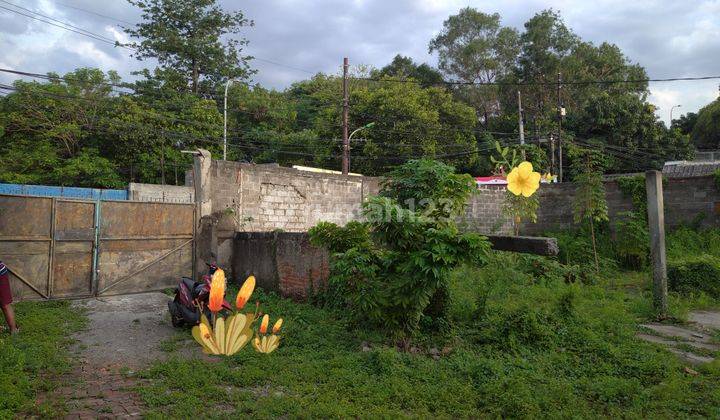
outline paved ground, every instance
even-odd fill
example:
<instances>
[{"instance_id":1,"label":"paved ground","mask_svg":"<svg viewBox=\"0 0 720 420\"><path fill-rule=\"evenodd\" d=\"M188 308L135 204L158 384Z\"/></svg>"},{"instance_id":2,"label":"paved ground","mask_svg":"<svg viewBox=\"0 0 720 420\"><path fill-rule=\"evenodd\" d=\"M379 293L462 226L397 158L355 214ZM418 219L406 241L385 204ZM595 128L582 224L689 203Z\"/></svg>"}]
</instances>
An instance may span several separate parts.
<instances>
[{"instance_id":1,"label":"paved ground","mask_svg":"<svg viewBox=\"0 0 720 420\"><path fill-rule=\"evenodd\" d=\"M85 309L89 320L88 329L75 335L77 342L71 352L78 357L76 369L62 378L63 386L44 398L56 401L64 401L68 411L67 418L124 418L141 416L144 410L143 404L131 389L139 383L133 372L146 366L152 361L165 359L170 354L162 349L163 343L175 341L184 336L171 326L167 309L168 296L160 293L141 294L91 299L77 301L73 304ZM187 352L193 350L188 346Z\"/></svg>"},{"instance_id":2,"label":"paved ground","mask_svg":"<svg viewBox=\"0 0 720 420\"><path fill-rule=\"evenodd\" d=\"M710 311L692 311L689 317L689 323L685 325L675 325L656 323L641 324L641 328L645 330L637 335L641 339L666 346L668 350L678 355L681 359L690 364L696 365L713 361L720 349L720 342L716 339L717 333L720 329L720 312Z\"/></svg>"}]
</instances>

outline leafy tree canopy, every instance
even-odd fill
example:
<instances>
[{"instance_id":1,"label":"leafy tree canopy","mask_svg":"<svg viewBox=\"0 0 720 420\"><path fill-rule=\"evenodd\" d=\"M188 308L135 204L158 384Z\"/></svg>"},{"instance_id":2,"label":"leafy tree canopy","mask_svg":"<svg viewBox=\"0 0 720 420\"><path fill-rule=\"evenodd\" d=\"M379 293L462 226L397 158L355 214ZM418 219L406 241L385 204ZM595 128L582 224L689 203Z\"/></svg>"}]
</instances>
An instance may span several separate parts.
<instances>
[{"instance_id":1,"label":"leafy tree canopy","mask_svg":"<svg viewBox=\"0 0 720 420\"><path fill-rule=\"evenodd\" d=\"M227 12L222 9L216 0L128 0L129 3L141 9L143 21L132 27L125 28L126 33L139 41L129 45L136 49L135 57L141 60L154 57L158 62L159 68L154 75L177 86L197 93L202 90L211 91L218 84L228 79L246 79L251 72L248 63L251 57L241 55L242 49L247 43L247 39L225 36L238 34L244 26L252 26L253 22L247 19L241 11Z\"/></svg>"}]
</instances>

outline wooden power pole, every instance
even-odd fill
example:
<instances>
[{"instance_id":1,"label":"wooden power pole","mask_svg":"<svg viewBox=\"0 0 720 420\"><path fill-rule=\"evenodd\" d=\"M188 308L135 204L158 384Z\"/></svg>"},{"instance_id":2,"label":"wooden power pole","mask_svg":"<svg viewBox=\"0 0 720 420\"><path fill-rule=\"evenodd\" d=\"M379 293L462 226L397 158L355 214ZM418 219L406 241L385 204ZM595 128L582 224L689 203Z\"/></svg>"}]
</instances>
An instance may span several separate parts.
<instances>
[{"instance_id":1,"label":"wooden power pole","mask_svg":"<svg viewBox=\"0 0 720 420\"><path fill-rule=\"evenodd\" d=\"M349 172L349 149L350 149L348 133L348 125L349 101L348 94L348 74L349 62L346 56L343 61L343 110L342 123L343 137L342 172L346 176Z\"/></svg>"}]
</instances>

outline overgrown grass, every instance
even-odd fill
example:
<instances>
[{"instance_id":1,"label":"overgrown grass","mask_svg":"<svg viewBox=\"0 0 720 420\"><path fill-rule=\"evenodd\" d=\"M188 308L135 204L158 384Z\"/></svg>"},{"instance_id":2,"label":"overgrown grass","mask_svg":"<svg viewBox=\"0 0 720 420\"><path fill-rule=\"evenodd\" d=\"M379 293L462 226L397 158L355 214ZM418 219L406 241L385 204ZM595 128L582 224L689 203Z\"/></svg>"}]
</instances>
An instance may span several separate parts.
<instances>
[{"instance_id":1,"label":"overgrown grass","mask_svg":"<svg viewBox=\"0 0 720 420\"><path fill-rule=\"evenodd\" d=\"M558 278L537 278L531 259L517 255L497 253L486 268L465 267L455 271L451 283L452 306L450 328L441 334L425 335L414 342L419 348L407 353L394 348L380 335L350 329L343 317L323 309L261 294L264 309L272 315L285 317L282 347L270 355L261 355L246 347L235 357L194 360L175 359L156 364L142 374L150 382L138 390L151 410L150 417L201 415L215 417L250 415L266 418L284 415L290 417L599 417L720 417L720 364L716 362L699 368L699 376L688 376L677 358L659 346L642 342L635 337L638 322L647 320L653 314L646 276L639 274L624 283L568 284ZM681 301L674 299L672 311L682 311Z\"/></svg>"},{"instance_id":2,"label":"overgrown grass","mask_svg":"<svg viewBox=\"0 0 720 420\"><path fill-rule=\"evenodd\" d=\"M69 335L85 326L85 319L81 312L70 307L69 302L53 301L49 302L22 302L15 304L16 317L22 332L14 337L4 333L0 336L0 418L10 418L21 412L48 415L53 414L45 411L50 407L35 406L35 399L38 392L50 390L57 383L53 380L59 374L69 369L71 365L67 348L70 343Z\"/></svg>"}]
</instances>

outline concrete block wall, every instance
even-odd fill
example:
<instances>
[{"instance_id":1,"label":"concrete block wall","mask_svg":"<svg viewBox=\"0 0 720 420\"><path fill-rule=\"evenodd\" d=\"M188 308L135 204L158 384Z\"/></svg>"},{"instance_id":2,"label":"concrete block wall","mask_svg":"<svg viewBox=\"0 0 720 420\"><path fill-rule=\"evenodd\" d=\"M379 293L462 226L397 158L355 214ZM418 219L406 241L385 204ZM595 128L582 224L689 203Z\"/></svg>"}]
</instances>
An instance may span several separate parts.
<instances>
[{"instance_id":1,"label":"concrete block wall","mask_svg":"<svg viewBox=\"0 0 720 420\"><path fill-rule=\"evenodd\" d=\"M513 226L510 219L504 215L502 210L506 193L505 187L483 186L471 198L466 208L465 215L458 220L458 224L463 230L483 233L485 234L508 235L513 234Z\"/></svg>"},{"instance_id":2,"label":"concrete block wall","mask_svg":"<svg viewBox=\"0 0 720 420\"><path fill-rule=\"evenodd\" d=\"M713 176L686 178L670 178L664 184L663 191L666 229L673 229L685 224L693 222L700 214L703 218L701 226L720 226L720 189L716 186ZM538 223L525 223L521 229L522 233L528 235L537 235L549 231L573 227L573 208L576 186L571 183L542 185L539 191L540 206L537 213ZM605 181L609 217L611 222L618 219L620 213L633 210L632 199L621 191L616 180Z\"/></svg>"},{"instance_id":3,"label":"concrete block wall","mask_svg":"<svg viewBox=\"0 0 720 420\"><path fill-rule=\"evenodd\" d=\"M211 172L213 213L232 211L236 216L236 225L241 221L242 226L237 226L238 230L263 232L281 229L290 232L304 232L321 221L330 221L341 225L358 218L361 204L368 195L377 193L378 181L372 178L308 172L289 168L275 167L220 161L213 161Z\"/></svg>"},{"instance_id":4,"label":"concrete block wall","mask_svg":"<svg viewBox=\"0 0 720 420\"><path fill-rule=\"evenodd\" d=\"M161 185L153 184L130 183L128 187L128 198L133 201L156 202L185 203L195 203L195 192L193 187L189 186Z\"/></svg>"}]
</instances>

